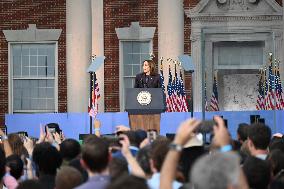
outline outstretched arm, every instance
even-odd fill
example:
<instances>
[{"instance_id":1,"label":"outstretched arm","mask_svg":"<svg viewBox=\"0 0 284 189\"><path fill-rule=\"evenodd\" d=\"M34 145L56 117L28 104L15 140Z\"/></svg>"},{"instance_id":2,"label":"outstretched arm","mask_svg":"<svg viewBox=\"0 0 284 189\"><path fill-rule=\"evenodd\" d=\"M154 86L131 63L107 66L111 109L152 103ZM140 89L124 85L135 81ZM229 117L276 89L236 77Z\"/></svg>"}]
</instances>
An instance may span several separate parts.
<instances>
[{"instance_id":1,"label":"outstretched arm","mask_svg":"<svg viewBox=\"0 0 284 189\"><path fill-rule=\"evenodd\" d=\"M172 189L172 182L174 181L176 173L176 170L181 153L182 150L184 145L193 135L193 131L197 128L200 123L201 122L195 119L189 119L181 123L181 124L178 129L173 143L172 143L169 151L163 164L161 172L160 187L162 189Z\"/></svg>"},{"instance_id":2,"label":"outstretched arm","mask_svg":"<svg viewBox=\"0 0 284 189\"><path fill-rule=\"evenodd\" d=\"M130 143L128 137L125 135L123 134L119 137L123 140L120 140L120 142L122 146L121 151L126 160L128 164L131 169L131 174L132 174L139 177L146 178L145 174L143 170L138 163L131 153L129 149Z\"/></svg>"}]
</instances>

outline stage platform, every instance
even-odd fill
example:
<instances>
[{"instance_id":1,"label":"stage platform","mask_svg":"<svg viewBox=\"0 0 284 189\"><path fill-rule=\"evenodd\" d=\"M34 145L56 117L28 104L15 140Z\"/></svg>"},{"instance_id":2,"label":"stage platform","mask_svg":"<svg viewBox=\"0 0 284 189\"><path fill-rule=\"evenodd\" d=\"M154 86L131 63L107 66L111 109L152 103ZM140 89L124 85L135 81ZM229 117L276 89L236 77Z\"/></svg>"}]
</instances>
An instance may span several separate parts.
<instances>
[{"instance_id":1,"label":"stage platform","mask_svg":"<svg viewBox=\"0 0 284 189\"><path fill-rule=\"evenodd\" d=\"M59 124L64 133L67 138L79 139L79 134L89 134L89 123L90 119L87 113L49 113L47 114L5 114L5 125L6 123L8 133L11 133L21 131L28 131L29 136L38 137L39 135L39 128L41 124L44 125L48 123L55 122ZM228 121L228 128L233 138L236 138L236 130L239 123L250 123L250 115L260 115L260 117L265 119L265 123L270 127L273 133L279 132L284 134L284 111L273 111L231 111L209 112L205 112L205 119L211 119L215 115L219 115ZM115 113L98 113L97 119L101 121L101 134L109 134L114 133L116 125L124 125L129 127L129 121L127 112L119 112ZM161 118L160 135L166 135L166 133L175 133L177 128L182 121L190 117L190 112L175 112L171 113L162 113ZM194 118L201 118L202 114L199 112L194 112Z\"/></svg>"}]
</instances>

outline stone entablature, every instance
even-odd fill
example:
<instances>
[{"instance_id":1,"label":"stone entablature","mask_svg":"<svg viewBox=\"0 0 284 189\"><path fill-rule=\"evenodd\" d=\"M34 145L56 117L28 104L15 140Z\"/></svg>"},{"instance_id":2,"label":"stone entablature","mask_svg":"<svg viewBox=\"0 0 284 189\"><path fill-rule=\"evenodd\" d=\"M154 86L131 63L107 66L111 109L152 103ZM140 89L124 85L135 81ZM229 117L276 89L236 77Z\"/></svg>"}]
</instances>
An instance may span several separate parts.
<instances>
[{"instance_id":1,"label":"stone entablature","mask_svg":"<svg viewBox=\"0 0 284 189\"><path fill-rule=\"evenodd\" d=\"M226 66L220 67L216 61L216 54L215 43L226 41L228 42L233 41L241 42L250 41L248 42L261 41L264 43L263 50L263 64L267 63L265 55L269 52L273 52L276 58L283 62L282 44L283 38L283 14L282 7L277 4L274 0L201 0L197 6L192 9L185 10L185 14L190 18L192 23L191 28L191 36L192 56L196 69L194 76L194 105L195 111L201 111L202 109L202 90L203 86L201 81L205 81L202 75L202 70L206 71L206 78L207 96L210 99L212 92L212 85L213 71L216 69L223 69L220 80L226 78L226 70L234 69L251 70L251 73L255 74L260 65L254 65ZM227 103L222 105L228 109L220 109L223 110L232 110ZM283 63L280 68L283 76ZM243 106L239 105L240 111ZM236 109L236 104L234 104L234 109ZM230 95L226 94L225 98ZM241 93L245 93L245 91L241 91Z\"/></svg>"}]
</instances>

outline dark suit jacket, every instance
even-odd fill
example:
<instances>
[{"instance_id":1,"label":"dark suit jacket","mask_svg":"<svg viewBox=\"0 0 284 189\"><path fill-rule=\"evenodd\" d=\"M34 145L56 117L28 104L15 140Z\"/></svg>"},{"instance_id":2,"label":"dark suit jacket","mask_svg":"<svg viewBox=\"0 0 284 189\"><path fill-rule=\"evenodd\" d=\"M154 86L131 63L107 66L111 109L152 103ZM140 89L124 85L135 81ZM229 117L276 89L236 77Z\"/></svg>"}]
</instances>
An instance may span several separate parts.
<instances>
[{"instance_id":1,"label":"dark suit jacket","mask_svg":"<svg viewBox=\"0 0 284 189\"><path fill-rule=\"evenodd\" d=\"M148 80L147 77L144 73L140 73L136 75L135 82L135 86L133 87L138 88L161 88L160 74L156 74L148 76Z\"/></svg>"}]
</instances>

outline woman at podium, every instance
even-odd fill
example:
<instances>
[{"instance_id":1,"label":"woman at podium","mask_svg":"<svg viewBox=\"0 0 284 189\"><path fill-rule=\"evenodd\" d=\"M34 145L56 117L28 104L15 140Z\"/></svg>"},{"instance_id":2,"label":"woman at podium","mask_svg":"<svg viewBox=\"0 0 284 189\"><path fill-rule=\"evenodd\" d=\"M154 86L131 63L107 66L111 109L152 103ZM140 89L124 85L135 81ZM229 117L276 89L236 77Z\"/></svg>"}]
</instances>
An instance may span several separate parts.
<instances>
[{"instance_id":1,"label":"woman at podium","mask_svg":"<svg viewBox=\"0 0 284 189\"><path fill-rule=\"evenodd\" d=\"M153 60L145 60L143 63L143 72L136 75L135 82L135 88L161 88L161 86L160 75L156 73L155 68L155 64Z\"/></svg>"}]
</instances>

